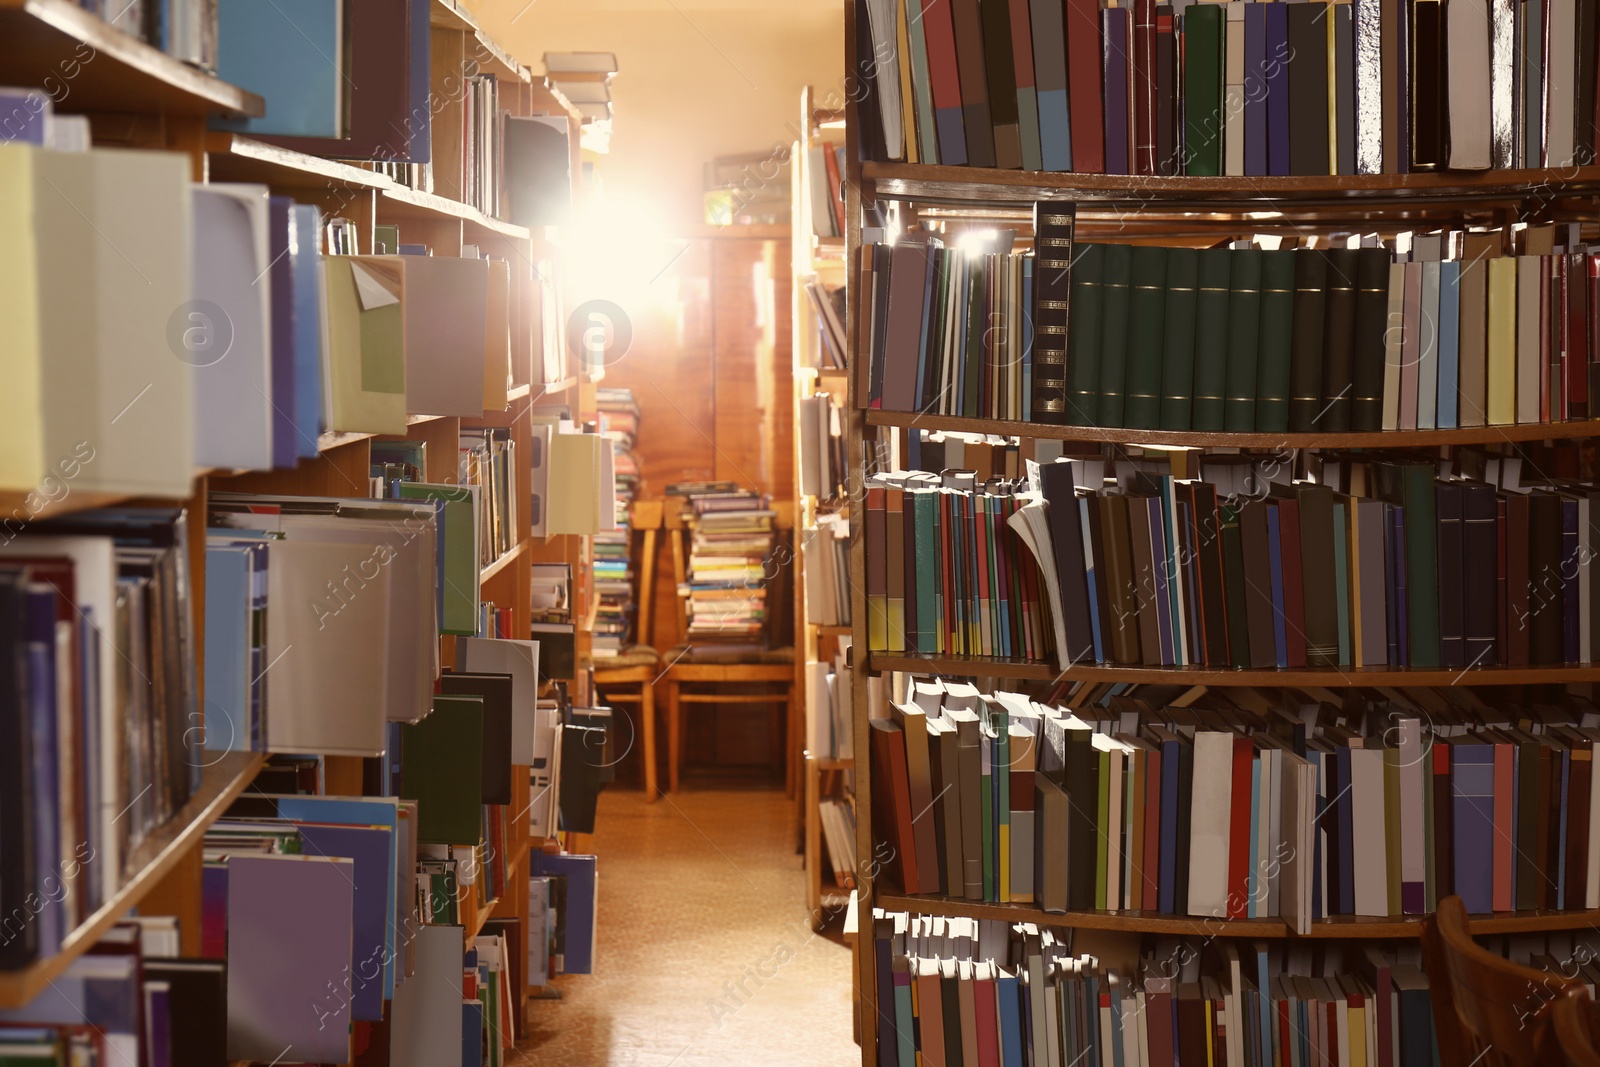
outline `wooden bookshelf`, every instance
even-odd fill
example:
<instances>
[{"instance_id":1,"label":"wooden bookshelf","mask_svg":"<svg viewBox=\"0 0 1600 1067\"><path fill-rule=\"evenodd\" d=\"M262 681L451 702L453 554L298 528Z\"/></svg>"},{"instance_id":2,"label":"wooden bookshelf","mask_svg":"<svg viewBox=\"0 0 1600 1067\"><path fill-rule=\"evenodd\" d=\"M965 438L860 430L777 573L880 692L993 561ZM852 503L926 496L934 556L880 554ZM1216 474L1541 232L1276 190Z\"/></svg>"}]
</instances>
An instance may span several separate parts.
<instances>
[{"instance_id":1,"label":"wooden bookshelf","mask_svg":"<svg viewBox=\"0 0 1600 1067\"><path fill-rule=\"evenodd\" d=\"M1083 681L1222 686L1271 687L1316 686L1412 686L1561 684L1600 681L1600 664L1434 668L1390 667L1277 669L1233 669L1178 667L1109 666L1082 663L1063 670L1056 663L977 656L941 656L873 651L868 658L869 671L894 671L1030 681Z\"/></svg>"},{"instance_id":2,"label":"wooden bookshelf","mask_svg":"<svg viewBox=\"0 0 1600 1067\"><path fill-rule=\"evenodd\" d=\"M1403 939L1420 937L1425 915L1376 917L1342 916L1312 921L1309 934L1299 934L1281 919L1233 919L1199 916L1182 916L1136 911L1051 912L1027 903L990 903L946 896L879 892L874 902L878 907L933 915L964 916L1060 927L1182 937L1350 939ZM1473 934L1519 934L1592 928L1600 921L1600 910L1542 911L1488 914L1472 917Z\"/></svg>"},{"instance_id":3,"label":"wooden bookshelf","mask_svg":"<svg viewBox=\"0 0 1600 1067\"><path fill-rule=\"evenodd\" d=\"M200 71L115 28L71 0L0 0L0 67L10 85L38 87L52 98L55 108L68 113L99 112L150 113L198 118L210 115L261 117L265 112L265 101L259 96Z\"/></svg>"},{"instance_id":4,"label":"wooden bookshelf","mask_svg":"<svg viewBox=\"0 0 1600 1067\"><path fill-rule=\"evenodd\" d=\"M76 959L96 943L101 936L132 909L176 867L191 850L197 849L207 829L249 785L265 761L264 753L229 752L204 754L216 761L203 767L200 788L170 820L150 833L127 858L127 878L118 892L65 938L60 951L18 971L0 972L0 1008L19 1008L52 983Z\"/></svg>"},{"instance_id":5,"label":"wooden bookshelf","mask_svg":"<svg viewBox=\"0 0 1600 1067\"><path fill-rule=\"evenodd\" d=\"M1054 425L1041 423L872 409L865 412L865 423L870 426L901 427L1092 443L1193 448L1224 447L1251 449L1365 448L1392 449L1581 439L1600 436L1600 420L1401 431L1316 433L1226 432L1180 431Z\"/></svg>"}]
</instances>

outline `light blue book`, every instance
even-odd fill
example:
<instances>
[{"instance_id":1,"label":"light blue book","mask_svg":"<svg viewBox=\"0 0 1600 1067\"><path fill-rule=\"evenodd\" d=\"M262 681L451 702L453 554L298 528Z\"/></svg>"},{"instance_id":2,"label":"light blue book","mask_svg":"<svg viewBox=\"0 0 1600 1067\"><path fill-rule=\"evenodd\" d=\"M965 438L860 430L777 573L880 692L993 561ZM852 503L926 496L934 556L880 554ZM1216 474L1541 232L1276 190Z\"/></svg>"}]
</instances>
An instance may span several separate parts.
<instances>
[{"instance_id":1,"label":"light blue book","mask_svg":"<svg viewBox=\"0 0 1600 1067\"><path fill-rule=\"evenodd\" d=\"M218 77L264 98L267 107L264 116L213 120L216 128L254 134L337 138L344 136L343 0L219 0L217 15Z\"/></svg>"},{"instance_id":2,"label":"light blue book","mask_svg":"<svg viewBox=\"0 0 1600 1067\"><path fill-rule=\"evenodd\" d=\"M1438 325L1439 341L1438 376L1438 392L1436 424L1439 429L1457 428L1458 424L1460 291L1459 284L1461 265L1460 261L1447 261L1440 264L1440 279Z\"/></svg>"},{"instance_id":3,"label":"light blue book","mask_svg":"<svg viewBox=\"0 0 1600 1067\"><path fill-rule=\"evenodd\" d=\"M252 564L247 545L208 545L206 550L204 675L205 679L205 719L204 748L209 751L249 751L251 747L251 726Z\"/></svg>"},{"instance_id":4,"label":"light blue book","mask_svg":"<svg viewBox=\"0 0 1600 1067\"><path fill-rule=\"evenodd\" d=\"M315 205L295 204L290 212L294 236L291 257L295 337L294 374L295 390L294 413L297 453L302 459L318 456L317 440L324 427L323 360L322 331L325 295L320 258L321 213Z\"/></svg>"}]
</instances>

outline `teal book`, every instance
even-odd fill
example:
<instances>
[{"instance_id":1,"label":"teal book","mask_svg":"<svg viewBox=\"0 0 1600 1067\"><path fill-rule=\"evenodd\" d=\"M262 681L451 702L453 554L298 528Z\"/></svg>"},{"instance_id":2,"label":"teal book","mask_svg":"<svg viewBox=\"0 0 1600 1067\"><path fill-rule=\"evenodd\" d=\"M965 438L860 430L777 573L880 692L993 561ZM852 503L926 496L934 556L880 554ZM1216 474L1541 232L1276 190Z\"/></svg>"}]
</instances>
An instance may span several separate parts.
<instances>
[{"instance_id":1,"label":"teal book","mask_svg":"<svg viewBox=\"0 0 1600 1067\"><path fill-rule=\"evenodd\" d=\"M1126 245L1106 245L1103 252L1102 311L1099 382L1099 401L1097 407L1097 424L1106 427L1124 426L1126 365L1128 354L1129 312L1132 259L1132 249Z\"/></svg>"},{"instance_id":2,"label":"teal book","mask_svg":"<svg viewBox=\"0 0 1600 1067\"><path fill-rule=\"evenodd\" d=\"M1137 429L1155 429L1160 425L1165 333L1165 312L1167 293L1168 250L1160 246L1135 246L1131 258L1127 357L1124 387L1124 426Z\"/></svg>"},{"instance_id":3,"label":"teal book","mask_svg":"<svg viewBox=\"0 0 1600 1067\"><path fill-rule=\"evenodd\" d=\"M347 51L343 37L345 14L341 0L218 0L216 10L217 74L222 80L262 96L268 105L264 116L212 120L216 128L254 134L335 138L344 138L345 99L343 90L348 73L344 68Z\"/></svg>"}]
</instances>

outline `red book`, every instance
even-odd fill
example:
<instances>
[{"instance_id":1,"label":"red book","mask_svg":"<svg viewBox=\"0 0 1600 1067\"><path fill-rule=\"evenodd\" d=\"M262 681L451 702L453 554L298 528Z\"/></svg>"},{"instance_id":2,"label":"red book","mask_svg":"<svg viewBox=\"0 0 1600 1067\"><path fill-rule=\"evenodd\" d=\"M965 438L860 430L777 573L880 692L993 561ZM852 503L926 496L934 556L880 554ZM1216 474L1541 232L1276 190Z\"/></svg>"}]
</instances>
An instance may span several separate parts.
<instances>
[{"instance_id":1,"label":"red book","mask_svg":"<svg viewBox=\"0 0 1600 1067\"><path fill-rule=\"evenodd\" d=\"M991 976L975 980L974 987L975 1014L977 1034L978 1067L1000 1067L1000 1052L995 981ZM990 973L985 967L983 973Z\"/></svg>"},{"instance_id":2,"label":"red book","mask_svg":"<svg viewBox=\"0 0 1600 1067\"><path fill-rule=\"evenodd\" d=\"M1177 1062L1174 1049L1172 1007L1172 996L1167 979L1146 979L1146 1016L1147 1040L1151 1067L1176 1067Z\"/></svg>"},{"instance_id":3,"label":"red book","mask_svg":"<svg viewBox=\"0 0 1600 1067\"><path fill-rule=\"evenodd\" d=\"M932 99L936 112L955 112L953 134L947 134L947 127L936 120L942 161L947 162L957 158L946 145L947 137L961 134L960 111L962 106L961 87L951 9L949 0L920 0ZM964 161L966 156L963 136L958 157Z\"/></svg>"},{"instance_id":4,"label":"red book","mask_svg":"<svg viewBox=\"0 0 1600 1067\"><path fill-rule=\"evenodd\" d=\"M840 194L842 183L837 154L831 146L825 145L821 148L828 184L829 195L839 233L844 234L848 232L843 200Z\"/></svg>"},{"instance_id":5,"label":"red book","mask_svg":"<svg viewBox=\"0 0 1600 1067\"><path fill-rule=\"evenodd\" d=\"M884 840L894 849L888 865L900 878L904 893L913 894L923 891L919 881L910 799L904 734L899 725L887 719L872 719L870 723L872 730L873 789L875 822L882 826Z\"/></svg>"},{"instance_id":6,"label":"red book","mask_svg":"<svg viewBox=\"0 0 1600 1067\"><path fill-rule=\"evenodd\" d=\"M1593 313L1588 300L1588 273L1585 256L1579 252L1566 256L1567 323L1567 343L1564 354L1563 377L1565 385L1563 411L1563 419L1579 420L1589 418L1588 399L1589 323Z\"/></svg>"},{"instance_id":7,"label":"red book","mask_svg":"<svg viewBox=\"0 0 1600 1067\"><path fill-rule=\"evenodd\" d=\"M1131 168L1134 175L1156 175L1156 80L1157 72L1156 49L1156 0L1134 0L1133 20L1132 85L1133 138Z\"/></svg>"},{"instance_id":8,"label":"red book","mask_svg":"<svg viewBox=\"0 0 1600 1067\"><path fill-rule=\"evenodd\" d=\"M1103 173L1105 169L1105 152L1103 126L1103 88L1101 82L1101 20L1098 0L1066 0L1066 44L1068 71L1068 93L1071 128L1072 170L1081 173Z\"/></svg>"},{"instance_id":9,"label":"red book","mask_svg":"<svg viewBox=\"0 0 1600 1067\"><path fill-rule=\"evenodd\" d=\"M1513 852L1513 841L1516 830L1515 797L1515 745L1496 742L1494 746L1494 823L1496 831L1492 854L1493 889L1492 907L1497 912L1514 910L1512 880L1515 863Z\"/></svg>"},{"instance_id":10,"label":"red book","mask_svg":"<svg viewBox=\"0 0 1600 1067\"><path fill-rule=\"evenodd\" d=\"M1143 879L1143 909L1152 912L1159 910L1161 781L1162 779L1160 747L1152 747L1147 756L1146 775L1144 850L1142 875Z\"/></svg>"},{"instance_id":11,"label":"red book","mask_svg":"<svg viewBox=\"0 0 1600 1067\"><path fill-rule=\"evenodd\" d=\"M1246 736L1236 736L1234 740L1228 868L1227 916L1231 919L1242 919L1248 917L1250 861L1251 785L1253 757L1254 753L1252 741Z\"/></svg>"},{"instance_id":12,"label":"red book","mask_svg":"<svg viewBox=\"0 0 1600 1067\"><path fill-rule=\"evenodd\" d=\"M1280 553L1283 582L1283 595L1285 622L1286 661L1290 668L1304 668L1307 664L1306 640L1304 630L1304 604L1301 563L1298 501L1290 497L1276 499L1278 509L1280 543L1283 548Z\"/></svg>"},{"instance_id":13,"label":"red book","mask_svg":"<svg viewBox=\"0 0 1600 1067\"><path fill-rule=\"evenodd\" d=\"M1540 421L1551 422L1550 384L1549 375L1552 348L1559 350L1559 318L1553 316L1553 306L1559 299L1558 275L1552 276L1557 270L1555 256L1541 256L1539 260L1540 280L1541 349L1540 356Z\"/></svg>"}]
</instances>

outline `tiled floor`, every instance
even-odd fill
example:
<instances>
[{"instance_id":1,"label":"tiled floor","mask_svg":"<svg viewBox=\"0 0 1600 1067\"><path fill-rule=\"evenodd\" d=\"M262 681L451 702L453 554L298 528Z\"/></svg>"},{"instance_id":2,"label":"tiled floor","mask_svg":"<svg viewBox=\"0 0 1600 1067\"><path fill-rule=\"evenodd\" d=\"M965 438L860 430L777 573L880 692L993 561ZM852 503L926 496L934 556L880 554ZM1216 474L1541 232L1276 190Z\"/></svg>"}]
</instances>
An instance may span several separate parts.
<instances>
[{"instance_id":1,"label":"tiled floor","mask_svg":"<svg viewBox=\"0 0 1600 1067\"><path fill-rule=\"evenodd\" d=\"M861 1059L851 1033L851 952L837 935L815 935L806 912L800 858L794 849L793 808L782 791L698 789L648 805L639 791L608 791L601 796L595 845L599 858L599 926L595 974L557 978L563 1000L535 1003L530 1010L530 1032L507 1063L560 1067L706 1067L728 1065L855 1067Z\"/></svg>"}]
</instances>

